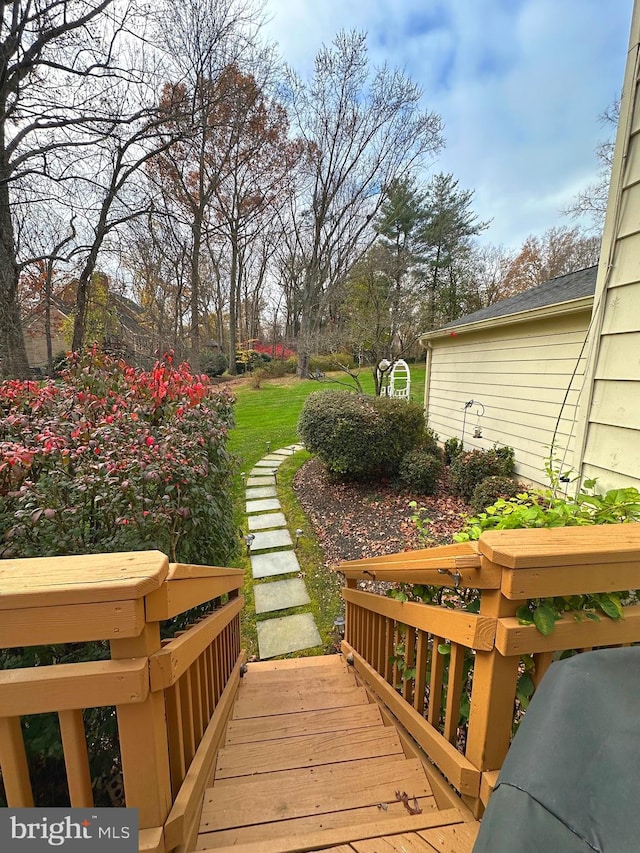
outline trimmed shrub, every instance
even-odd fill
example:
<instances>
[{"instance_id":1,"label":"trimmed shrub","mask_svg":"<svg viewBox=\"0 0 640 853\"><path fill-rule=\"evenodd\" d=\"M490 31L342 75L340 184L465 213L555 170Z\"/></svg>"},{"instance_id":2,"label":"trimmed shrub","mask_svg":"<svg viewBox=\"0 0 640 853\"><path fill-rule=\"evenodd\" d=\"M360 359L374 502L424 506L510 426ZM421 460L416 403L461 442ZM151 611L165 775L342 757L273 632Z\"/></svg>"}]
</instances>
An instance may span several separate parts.
<instances>
[{"instance_id":1,"label":"trimmed shrub","mask_svg":"<svg viewBox=\"0 0 640 853\"><path fill-rule=\"evenodd\" d=\"M309 369L312 374L319 371L323 373L340 370L340 365L352 369L355 367L355 360L351 354L343 352L334 353L323 355L316 354L311 356L309 364Z\"/></svg>"},{"instance_id":2,"label":"trimmed shrub","mask_svg":"<svg viewBox=\"0 0 640 853\"><path fill-rule=\"evenodd\" d=\"M524 485L508 476L492 476L487 478L475 487L471 501L471 507L476 512L480 512L487 507L492 505L500 498L508 500L525 491Z\"/></svg>"},{"instance_id":3,"label":"trimmed shrub","mask_svg":"<svg viewBox=\"0 0 640 853\"><path fill-rule=\"evenodd\" d=\"M445 441L444 448L445 464L450 465L457 456L462 452L463 448L462 442L453 436Z\"/></svg>"},{"instance_id":4,"label":"trimmed shrub","mask_svg":"<svg viewBox=\"0 0 640 853\"><path fill-rule=\"evenodd\" d=\"M488 477L501 476L507 476L513 473L514 467L514 452L512 448L503 447L486 451L480 450L459 453L454 459L450 468L450 481L454 492L463 497L466 501L470 501L473 496L475 488Z\"/></svg>"},{"instance_id":5,"label":"trimmed shrub","mask_svg":"<svg viewBox=\"0 0 640 853\"><path fill-rule=\"evenodd\" d=\"M318 455L331 472L344 478L364 480L397 474L401 460L406 453L420 444L424 431L424 419L421 407L413 403L395 399L353 394L345 391L320 391L310 395L305 402L298 424L299 435L309 451Z\"/></svg>"},{"instance_id":6,"label":"trimmed shrub","mask_svg":"<svg viewBox=\"0 0 640 853\"><path fill-rule=\"evenodd\" d=\"M420 449L425 453L437 457L442 460L444 456L443 450L439 444L439 437L431 428L425 428Z\"/></svg>"},{"instance_id":7,"label":"trimmed shrub","mask_svg":"<svg viewBox=\"0 0 640 853\"><path fill-rule=\"evenodd\" d=\"M285 365L285 374L296 374L298 365L298 360L297 356L291 356L282 363Z\"/></svg>"},{"instance_id":8,"label":"trimmed shrub","mask_svg":"<svg viewBox=\"0 0 640 853\"><path fill-rule=\"evenodd\" d=\"M262 368L265 377L272 378L282 378L287 372L287 367L285 362L274 359Z\"/></svg>"},{"instance_id":9,"label":"trimmed shrub","mask_svg":"<svg viewBox=\"0 0 640 853\"><path fill-rule=\"evenodd\" d=\"M211 378L222 375L228 368L228 357L222 352L211 352L203 356L202 361L202 368L204 373Z\"/></svg>"},{"instance_id":10,"label":"trimmed shrub","mask_svg":"<svg viewBox=\"0 0 640 853\"><path fill-rule=\"evenodd\" d=\"M405 454L400 465L400 479L411 491L421 495L434 495L437 490L438 481L442 473L444 465L440 456L418 449Z\"/></svg>"}]
</instances>

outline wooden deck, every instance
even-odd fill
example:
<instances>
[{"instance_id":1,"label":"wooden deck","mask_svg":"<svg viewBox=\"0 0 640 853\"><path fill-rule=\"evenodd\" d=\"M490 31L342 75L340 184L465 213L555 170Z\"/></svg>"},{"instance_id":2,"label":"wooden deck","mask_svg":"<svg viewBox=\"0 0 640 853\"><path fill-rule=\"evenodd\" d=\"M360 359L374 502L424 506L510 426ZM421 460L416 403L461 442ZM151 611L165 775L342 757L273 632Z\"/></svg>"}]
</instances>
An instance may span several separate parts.
<instances>
[{"instance_id":1,"label":"wooden deck","mask_svg":"<svg viewBox=\"0 0 640 853\"><path fill-rule=\"evenodd\" d=\"M470 853L479 826L465 807L421 758L407 737L390 724L340 655L270 662L250 663L240 686L223 745L217 756L213 786L206 789L196 849L250 853L281 853L285 851L330 850L336 853L381 853L385 851ZM406 792L413 805L415 796L421 813L412 815L396 797L396 792Z\"/></svg>"}]
</instances>

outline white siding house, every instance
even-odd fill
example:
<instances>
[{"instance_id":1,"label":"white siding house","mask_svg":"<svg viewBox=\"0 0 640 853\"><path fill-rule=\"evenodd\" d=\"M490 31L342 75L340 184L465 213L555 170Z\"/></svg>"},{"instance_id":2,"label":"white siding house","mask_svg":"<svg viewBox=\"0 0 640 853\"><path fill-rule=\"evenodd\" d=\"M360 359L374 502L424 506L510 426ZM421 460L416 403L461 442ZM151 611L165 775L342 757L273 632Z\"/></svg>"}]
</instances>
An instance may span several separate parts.
<instances>
[{"instance_id":1,"label":"white siding house","mask_svg":"<svg viewBox=\"0 0 640 853\"><path fill-rule=\"evenodd\" d=\"M577 410L585 369L585 341L591 315L597 268L593 267L551 281L457 320L438 330L426 334L420 339L427 350L427 373L425 389L425 410L428 425L444 440L451 437L461 438L464 429L464 447L490 449L494 444L512 446L515 450L517 476L528 482L547 485L545 466L551 454L551 445L564 470L578 466L574 454ZM480 419L482 438L474 437L478 414L484 412ZM477 401L465 410L465 402Z\"/></svg>"},{"instance_id":2,"label":"white siding house","mask_svg":"<svg viewBox=\"0 0 640 853\"><path fill-rule=\"evenodd\" d=\"M638 89L640 66L640 5L635 1L605 226L601 251L593 318L593 334L590 346L587 373L579 423L578 452L582 461L582 475L596 478L601 489L631 485L640 488L640 100Z\"/></svg>"}]
</instances>

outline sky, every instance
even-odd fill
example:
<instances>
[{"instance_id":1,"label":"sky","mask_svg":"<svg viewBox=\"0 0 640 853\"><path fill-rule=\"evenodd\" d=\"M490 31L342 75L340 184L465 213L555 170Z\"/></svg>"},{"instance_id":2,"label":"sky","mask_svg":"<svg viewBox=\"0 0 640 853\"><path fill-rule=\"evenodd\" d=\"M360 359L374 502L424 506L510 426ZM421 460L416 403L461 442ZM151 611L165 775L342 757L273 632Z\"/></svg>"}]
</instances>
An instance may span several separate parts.
<instances>
[{"instance_id":1,"label":"sky","mask_svg":"<svg viewBox=\"0 0 640 853\"><path fill-rule=\"evenodd\" d=\"M599 118L621 92L629 38L632 0L266 0L267 37L278 44L282 58L305 79L312 71L314 56L322 44L330 44L339 29L366 31L371 62L401 68L422 88L424 107L439 113L443 120L446 146L433 162L430 172L452 172L461 189L475 190L474 207L481 219L492 221L481 241L516 249L529 234L541 234L549 227L575 224L560 212L578 192L596 179L598 166L594 148L613 133Z\"/></svg>"}]
</instances>

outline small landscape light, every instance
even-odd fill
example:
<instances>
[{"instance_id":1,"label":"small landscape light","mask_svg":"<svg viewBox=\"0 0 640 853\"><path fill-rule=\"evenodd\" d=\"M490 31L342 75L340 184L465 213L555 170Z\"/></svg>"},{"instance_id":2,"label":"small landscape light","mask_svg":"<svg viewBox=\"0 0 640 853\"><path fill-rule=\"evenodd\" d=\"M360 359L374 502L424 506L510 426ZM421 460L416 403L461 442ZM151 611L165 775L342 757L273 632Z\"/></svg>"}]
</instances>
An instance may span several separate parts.
<instances>
[{"instance_id":1,"label":"small landscape light","mask_svg":"<svg viewBox=\"0 0 640 853\"><path fill-rule=\"evenodd\" d=\"M270 452L271 448L271 441L266 441L266 449L267 453Z\"/></svg>"},{"instance_id":2,"label":"small landscape light","mask_svg":"<svg viewBox=\"0 0 640 853\"><path fill-rule=\"evenodd\" d=\"M251 546L254 540L255 540L255 536L253 533L249 533L243 538L245 538L245 542L247 547L247 555L251 554L250 553Z\"/></svg>"},{"instance_id":3,"label":"small landscape light","mask_svg":"<svg viewBox=\"0 0 640 853\"><path fill-rule=\"evenodd\" d=\"M272 470L272 474L274 478L274 481L277 485L277 476L278 472L277 468L275 468Z\"/></svg>"},{"instance_id":4,"label":"small landscape light","mask_svg":"<svg viewBox=\"0 0 640 853\"><path fill-rule=\"evenodd\" d=\"M295 530L296 540L295 546L297 549L299 541L299 540L304 534L303 530L299 528Z\"/></svg>"}]
</instances>

